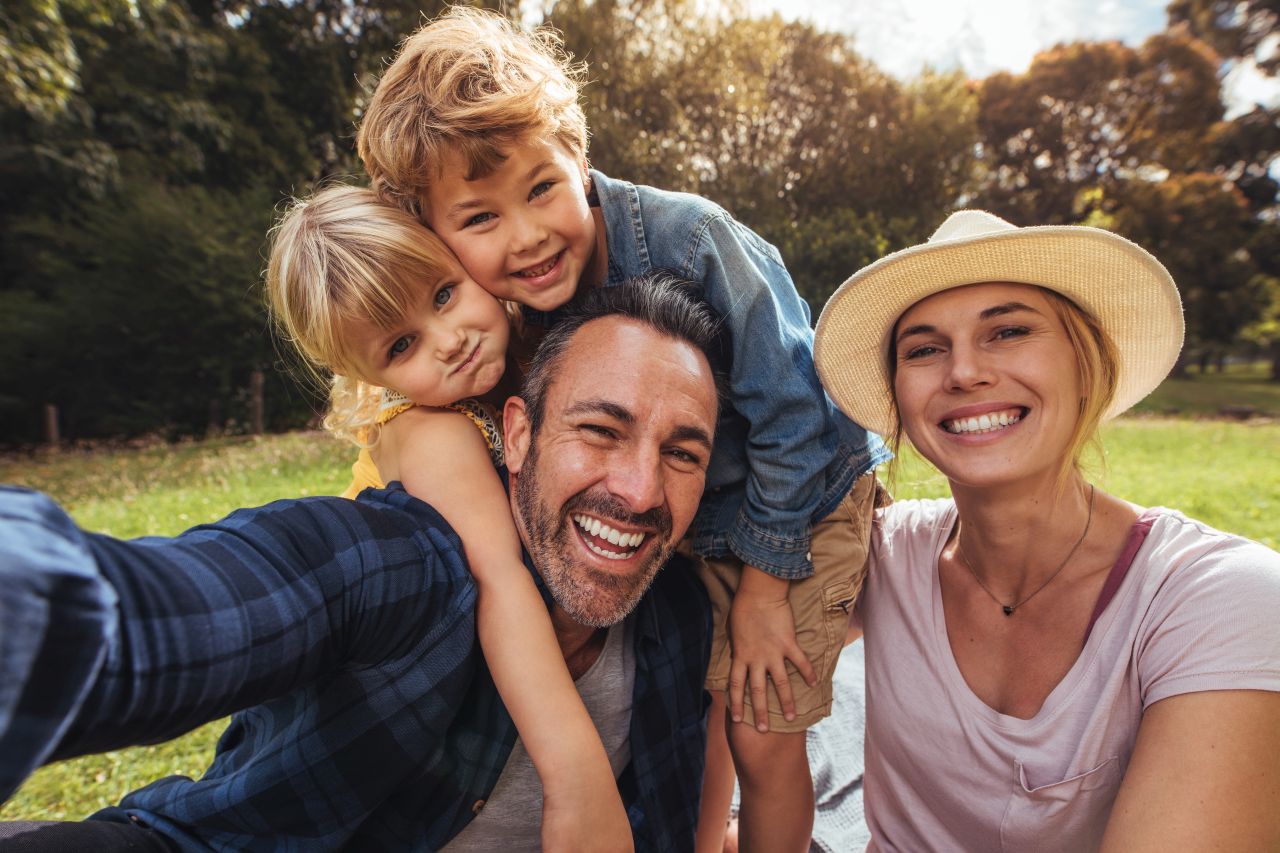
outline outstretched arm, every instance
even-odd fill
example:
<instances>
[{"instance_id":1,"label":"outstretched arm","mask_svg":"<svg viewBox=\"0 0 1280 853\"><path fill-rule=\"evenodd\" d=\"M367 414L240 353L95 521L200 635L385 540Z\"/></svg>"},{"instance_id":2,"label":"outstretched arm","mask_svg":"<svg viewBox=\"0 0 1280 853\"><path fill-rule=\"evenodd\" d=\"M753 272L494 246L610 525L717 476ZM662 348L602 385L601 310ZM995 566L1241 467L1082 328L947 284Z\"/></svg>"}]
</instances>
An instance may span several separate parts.
<instances>
[{"instance_id":1,"label":"outstretched arm","mask_svg":"<svg viewBox=\"0 0 1280 853\"><path fill-rule=\"evenodd\" d=\"M385 426L378 466L393 469L407 490L437 508L462 538L470 568L479 588L477 619L480 643L495 683L542 781L544 795L543 844L548 850L599 851L631 850L631 831L603 745L568 672L544 602L521 558L521 549L507 497L479 430L462 414L419 408L403 414Z\"/></svg>"},{"instance_id":2,"label":"outstretched arm","mask_svg":"<svg viewBox=\"0 0 1280 853\"><path fill-rule=\"evenodd\" d=\"M465 572L442 557L422 531L445 524L430 508L402 493L386 493L377 503L325 498L285 501L238 513L174 537L123 541L82 532L50 499L33 492L0 488L0 797L7 797L35 767L52 759L169 738L234 711L287 693L354 660L393 658L425 625L444 626L470 618L472 588ZM465 632L440 632L440 636L461 638Z\"/></svg>"},{"instance_id":3,"label":"outstretched arm","mask_svg":"<svg viewBox=\"0 0 1280 853\"><path fill-rule=\"evenodd\" d=\"M1102 844L1103 851L1221 850L1280 850L1280 693L1256 690L1229 690L1179 694L1153 704L1144 714L1130 763L1116 799Z\"/></svg>"}]
</instances>

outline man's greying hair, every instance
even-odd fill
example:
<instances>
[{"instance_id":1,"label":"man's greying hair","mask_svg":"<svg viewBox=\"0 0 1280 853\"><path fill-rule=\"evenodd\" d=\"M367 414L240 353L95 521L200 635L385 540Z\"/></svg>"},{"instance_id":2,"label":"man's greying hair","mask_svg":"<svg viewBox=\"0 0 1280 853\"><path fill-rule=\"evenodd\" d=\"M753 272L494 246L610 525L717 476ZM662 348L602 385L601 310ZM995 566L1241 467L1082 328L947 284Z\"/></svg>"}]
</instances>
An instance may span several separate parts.
<instances>
[{"instance_id":1,"label":"man's greying hair","mask_svg":"<svg viewBox=\"0 0 1280 853\"><path fill-rule=\"evenodd\" d=\"M543 420L547 393L566 350L577 331L590 321L611 317L632 320L647 326L662 336L690 344L707 358L716 386L718 405L723 397L721 321L716 313L700 296L700 288L694 283L667 271L654 271L632 278L617 286L593 288L561 310L557 324L548 332L540 344L524 379L522 393L532 433L537 433Z\"/></svg>"}]
</instances>

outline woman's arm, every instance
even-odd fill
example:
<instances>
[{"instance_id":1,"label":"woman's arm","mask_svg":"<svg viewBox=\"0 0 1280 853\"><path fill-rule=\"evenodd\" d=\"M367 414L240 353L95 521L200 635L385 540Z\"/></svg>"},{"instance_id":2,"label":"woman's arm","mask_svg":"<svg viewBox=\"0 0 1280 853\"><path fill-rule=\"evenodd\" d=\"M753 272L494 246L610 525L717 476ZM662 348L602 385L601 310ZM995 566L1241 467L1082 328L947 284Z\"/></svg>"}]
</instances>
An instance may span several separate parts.
<instances>
[{"instance_id":1,"label":"woman's arm","mask_svg":"<svg viewBox=\"0 0 1280 853\"><path fill-rule=\"evenodd\" d=\"M1131 759L1115 803L1102 844L1103 851L1223 850L1280 850L1280 693L1256 690L1228 690L1181 694L1156 702L1144 713Z\"/></svg>"},{"instance_id":2,"label":"woman's arm","mask_svg":"<svg viewBox=\"0 0 1280 853\"><path fill-rule=\"evenodd\" d=\"M603 745L568 672L544 602L521 558L521 547L508 500L481 433L469 419L456 412L418 408L397 417L384 428L379 464L385 480L393 473L410 493L430 504L445 517L463 541L468 562L479 589L477 623L481 646L497 687L541 779L544 792L543 844L553 850L630 850L631 831Z\"/></svg>"}]
</instances>

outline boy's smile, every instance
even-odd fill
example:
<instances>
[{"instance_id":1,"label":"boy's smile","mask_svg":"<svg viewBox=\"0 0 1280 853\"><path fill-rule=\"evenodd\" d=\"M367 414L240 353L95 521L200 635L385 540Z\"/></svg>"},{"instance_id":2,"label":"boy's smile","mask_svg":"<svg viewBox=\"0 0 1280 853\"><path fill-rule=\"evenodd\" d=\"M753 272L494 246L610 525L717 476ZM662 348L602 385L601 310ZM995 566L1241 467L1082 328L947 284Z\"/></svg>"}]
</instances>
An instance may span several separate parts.
<instances>
[{"instance_id":1,"label":"boy's smile","mask_svg":"<svg viewBox=\"0 0 1280 853\"><path fill-rule=\"evenodd\" d=\"M473 279L492 294L545 311L560 307L573 297L582 281L592 285L603 279L603 224L586 200L586 165L558 141L536 138L512 143L506 159L491 173L468 180L470 166L457 151L445 156L440 176L432 185L422 207L429 224L457 256Z\"/></svg>"}]
</instances>

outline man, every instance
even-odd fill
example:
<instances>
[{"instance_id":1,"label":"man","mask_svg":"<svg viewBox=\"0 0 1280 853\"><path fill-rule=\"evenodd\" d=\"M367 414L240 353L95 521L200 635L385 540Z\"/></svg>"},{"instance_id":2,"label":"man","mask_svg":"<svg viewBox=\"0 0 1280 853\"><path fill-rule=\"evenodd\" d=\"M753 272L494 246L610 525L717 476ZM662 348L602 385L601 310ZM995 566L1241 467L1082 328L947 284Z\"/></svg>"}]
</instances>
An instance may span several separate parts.
<instances>
[{"instance_id":1,"label":"man","mask_svg":"<svg viewBox=\"0 0 1280 853\"><path fill-rule=\"evenodd\" d=\"M512 770L516 732L488 675L474 635L475 592L456 536L432 509L394 486L350 501L320 498L277 502L168 539L117 540L81 533L56 507L30 492L0 492L0 794L7 797L35 763L170 736L238 709L203 780L164 778L83 823L9 827L5 849L436 850L451 842L492 845L510 825L537 825L538 805L498 780ZM703 695L711 616L702 586L672 552L698 507L718 410L711 358L715 320L675 279L656 276L593 294L548 334L530 370L523 399L511 399L504 412L512 510L533 570L549 594L553 625L572 674L582 675L614 648L608 683L631 688L606 692L604 713L618 735L609 743L638 851L691 849L706 745ZM595 520L640 540L623 559L601 553Z\"/></svg>"}]
</instances>

